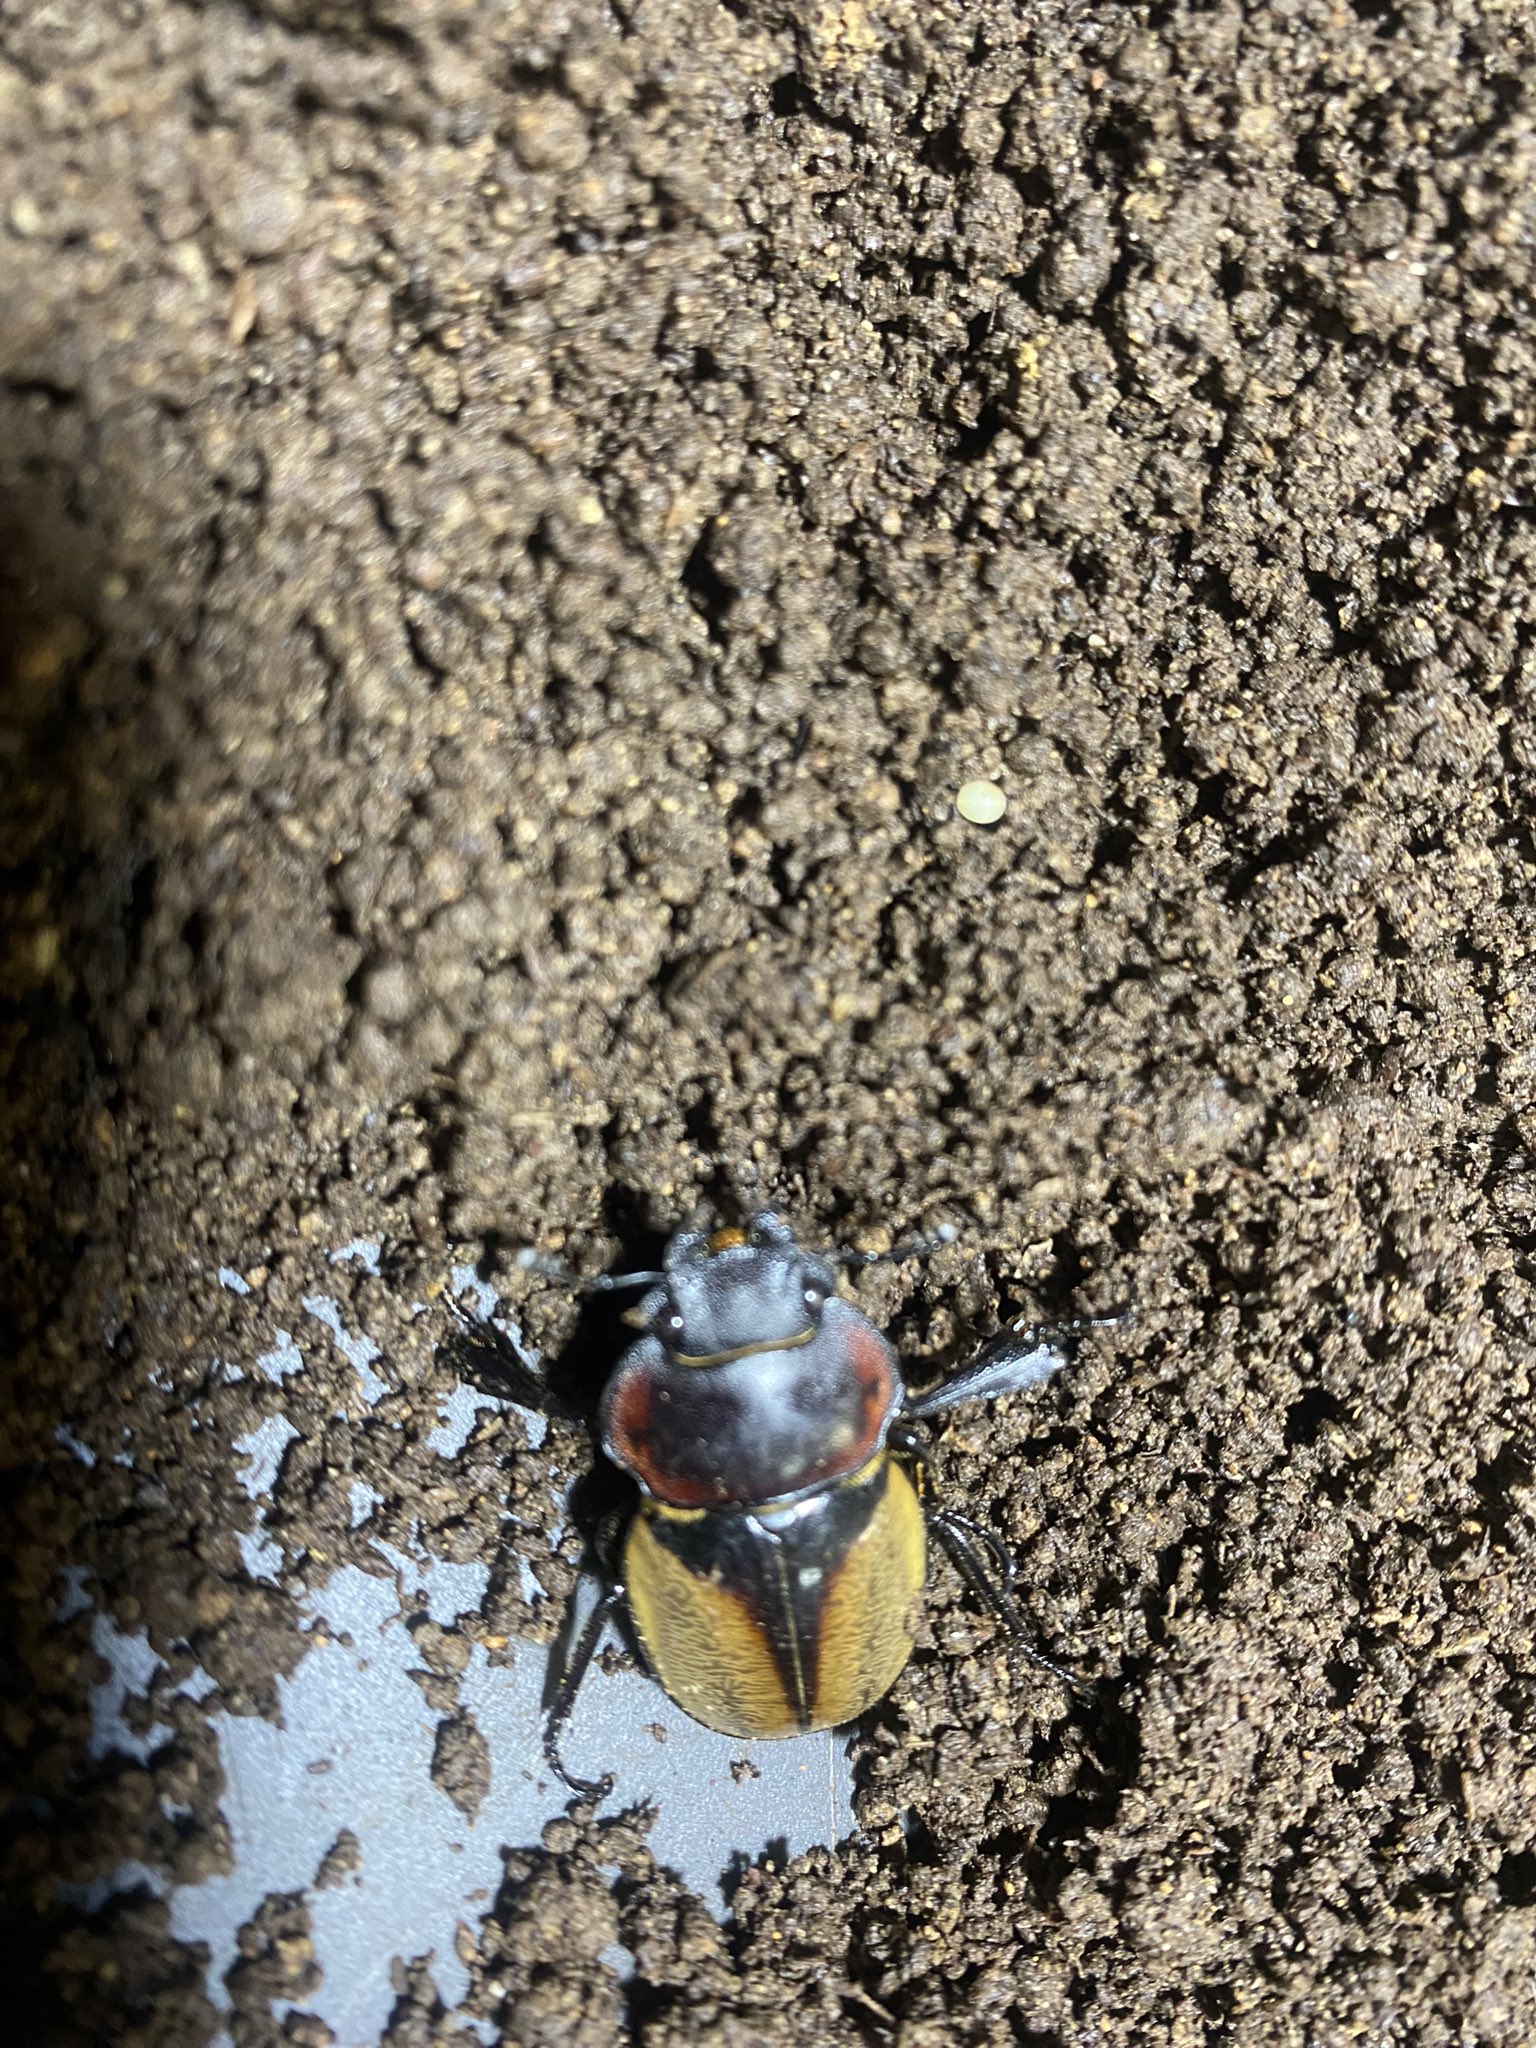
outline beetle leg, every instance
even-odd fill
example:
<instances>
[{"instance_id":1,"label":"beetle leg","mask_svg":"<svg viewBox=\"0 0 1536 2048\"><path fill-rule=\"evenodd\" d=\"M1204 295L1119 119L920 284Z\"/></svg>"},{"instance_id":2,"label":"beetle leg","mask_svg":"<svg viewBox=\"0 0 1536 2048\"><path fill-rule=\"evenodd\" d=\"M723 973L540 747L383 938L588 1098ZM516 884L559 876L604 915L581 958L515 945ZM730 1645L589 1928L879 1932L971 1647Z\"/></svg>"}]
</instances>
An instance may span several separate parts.
<instances>
[{"instance_id":1,"label":"beetle leg","mask_svg":"<svg viewBox=\"0 0 1536 2048\"><path fill-rule=\"evenodd\" d=\"M906 1411L902 1411L889 1425L887 1441L892 1451L901 1457L911 1460L918 1474L920 1492L924 1484L931 1483L933 1464L932 1447L924 1434L919 1433L906 1418Z\"/></svg>"},{"instance_id":2,"label":"beetle leg","mask_svg":"<svg viewBox=\"0 0 1536 2048\"><path fill-rule=\"evenodd\" d=\"M450 1295L444 1302L455 1326L444 1348L451 1359L470 1369L466 1376L474 1378L473 1367L490 1365L497 1379L507 1383L506 1398L535 1411L564 1413L551 1399L551 1391L541 1375L533 1369L517 1342L488 1318L475 1313Z\"/></svg>"},{"instance_id":3,"label":"beetle leg","mask_svg":"<svg viewBox=\"0 0 1536 2048\"><path fill-rule=\"evenodd\" d=\"M594 1530L591 1543L592 1552L605 1585L621 1587L620 1575L621 1540L630 1519L630 1507L617 1507L604 1514Z\"/></svg>"},{"instance_id":4,"label":"beetle leg","mask_svg":"<svg viewBox=\"0 0 1536 2048\"><path fill-rule=\"evenodd\" d=\"M997 1580L988 1582L989 1587L996 1585L1011 1602L1015 1575L1014 1564L1000 1536L959 1511L951 1509L939 1509L934 1512L943 1519L950 1531L957 1530L974 1546L983 1546L990 1556ZM1019 1617L1015 1607L1015 1621Z\"/></svg>"},{"instance_id":5,"label":"beetle leg","mask_svg":"<svg viewBox=\"0 0 1536 2048\"><path fill-rule=\"evenodd\" d=\"M573 1650L560 1668L552 1695L548 1698L543 1740L544 1755L551 1768L564 1785L579 1796L601 1800L611 1792L615 1780L606 1772L601 1780L593 1781L573 1776L564 1765L559 1752L559 1742L605 1628L621 1609L625 1595L623 1586L615 1581L606 1587L585 1620Z\"/></svg>"},{"instance_id":6,"label":"beetle leg","mask_svg":"<svg viewBox=\"0 0 1536 2048\"><path fill-rule=\"evenodd\" d=\"M973 1596L999 1618L1015 1641L1016 1648L1031 1664L1055 1677L1071 1691L1086 1695L1092 1688L1074 1671L1036 1649L1027 1639L1028 1629L1011 1592L1012 1566L999 1539L953 1511L930 1509L927 1516L928 1526ZM1001 1568L996 1579L989 1572L982 1553L984 1548Z\"/></svg>"},{"instance_id":7,"label":"beetle leg","mask_svg":"<svg viewBox=\"0 0 1536 2048\"><path fill-rule=\"evenodd\" d=\"M1064 1341L1090 1329L1115 1326L1131 1319L1130 1310L1105 1316L1084 1317L1053 1325L1030 1327L1021 1318L990 1340L974 1358L925 1391L907 1395L905 1415L923 1421L964 1403L1022 1391L1048 1379L1069 1361Z\"/></svg>"}]
</instances>

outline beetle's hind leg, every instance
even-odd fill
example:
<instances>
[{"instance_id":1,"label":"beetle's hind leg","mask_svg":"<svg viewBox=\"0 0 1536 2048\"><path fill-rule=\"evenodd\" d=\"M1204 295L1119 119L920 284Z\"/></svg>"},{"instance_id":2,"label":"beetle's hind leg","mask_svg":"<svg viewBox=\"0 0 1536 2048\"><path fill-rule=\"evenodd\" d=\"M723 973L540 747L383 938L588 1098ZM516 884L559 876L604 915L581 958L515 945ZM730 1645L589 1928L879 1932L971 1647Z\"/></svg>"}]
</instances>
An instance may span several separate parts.
<instances>
[{"instance_id":1,"label":"beetle's hind leg","mask_svg":"<svg viewBox=\"0 0 1536 2048\"><path fill-rule=\"evenodd\" d=\"M1036 1649L1028 1639L1029 1631L1013 1594L1013 1565L999 1537L951 1509L929 1508L927 1515L928 1527L961 1578L978 1602L993 1612L1006 1627L1020 1653L1037 1668L1048 1672L1073 1692L1086 1695L1092 1689L1080 1675Z\"/></svg>"},{"instance_id":2,"label":"beetle's hind leg","mask_svg":"<svg viewBox=\"0 0 1536 2048\"><path fill-rule=\"evenodd\" d=\"M1068 1341L1087 1330L1119 1325L1132 1319L1130 1310L1110 1315L1078 1318L1052 1325L1031 1326L1021 1319L997 1334L972 1359L924 1391L908 1394L903 1413L908 1417L923 1421L962 1404L1023 1391L1045 1381L1069 1363Z\"/></svg>"},{"instance_id":3,"label":"beetle's hind leg","mask_svg":"<svg viewBox=\"0 0 1536 2048\"><path fill-rule=\"evenodd\" d=\"M560 1740L608 1623L616 1619L624 1604L625 1590L621 1582L609 1581L585 1619L569 1654L557 1665L558 1646L549 1666L553 1689L546 1691L543 1748L547 1763L564 1785L576 1795L601 1801L612 1791L614 1780L610 1772L595 1782L572 1775L566 1768L560 1754ZM572 1595L570 1613L573 1618L580 1582Z\"/></svg>"}]
</instances>

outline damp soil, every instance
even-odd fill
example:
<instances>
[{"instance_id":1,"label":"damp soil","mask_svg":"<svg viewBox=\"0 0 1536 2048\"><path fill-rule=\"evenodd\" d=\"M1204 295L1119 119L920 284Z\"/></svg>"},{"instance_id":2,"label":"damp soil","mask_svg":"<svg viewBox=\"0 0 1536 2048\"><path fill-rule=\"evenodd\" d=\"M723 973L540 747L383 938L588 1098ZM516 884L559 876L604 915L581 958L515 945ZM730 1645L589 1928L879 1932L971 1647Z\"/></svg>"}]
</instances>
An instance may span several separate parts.
<instances>
[{"instance_id":1,"label":"damp soil","mask_svg":"<svg viewBox=\"0 0 1536 2048\"><path fill-rule=\"evenodd\" d=\"M1523 0L1114 5L886 0L94 0L45 8L0 4L0 528L3 532L3 1311L12 1340L5 1458L8 1996L43 2042L191 2045L214 2028L201 1967L146 1891L89 1914L57 1893L134 1857L179 1882L228 1862L212 1711L269 1714L304 1645L303 1560L367 1561L346 1498L366 1481L388 1538L494 1566L481 1637L550 1636L573 1566L546 1541L589 1444L487 1411L450 1466L426 1444L450 1377L434 1305L455 1261L478 1262L545 1346L569 1345L575 1311L511 1266L530 1241L598 1270L702 1207L764 1199L824 1243L952 1220L963 1235L926 1266L872 1271L854 1290L924 1377L1011 1315L1136 1309L1048 1392L942 1431L940 1477L1012 1550L1039 1641L1098 1684L1074 1704L937 1573L923 1649L859 1738L857 1838L743 1875L724 1926L650 1855L643 1816L574 1813L518 1852L464 1946L472 2013L510 2044L1137 2044L1527 2043L1536 2038L1536 1543L1532 1387L1536 665L1536 15ZM166 1660L143 1713L171 1731L146 1764L89 1759L90 1621L58 1618L62 1566ZM272 1895L246 1927L228 1985L239 2046L330 2038L302 2009L317 1976L304 1895ZM279 1389L219 1372L318 1290L383 1345L374 1407L339 1354ZM230 1443L280 1406L295 1422L266 1532L284 1551L277 1584L248 1575ZM489 1764L453 1693L467 1643L419 1643L442 1781L472 1813ZM472 2039L405 1958L390 2043ZM953 799L976 778L1005 792L1000 822L967 824ZM357 1234L386 1241L378 1277L327 1256ZM543 1591L503 1552L509 1510Z\"/></svg>"}]
</instances>

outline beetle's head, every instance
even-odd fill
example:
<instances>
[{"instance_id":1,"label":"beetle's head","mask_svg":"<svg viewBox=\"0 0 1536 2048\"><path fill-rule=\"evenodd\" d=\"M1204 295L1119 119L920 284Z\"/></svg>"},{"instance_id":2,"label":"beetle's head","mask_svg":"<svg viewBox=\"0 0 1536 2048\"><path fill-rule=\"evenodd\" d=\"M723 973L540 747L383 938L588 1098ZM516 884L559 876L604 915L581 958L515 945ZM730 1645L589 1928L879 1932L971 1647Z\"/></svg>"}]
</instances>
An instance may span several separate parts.
<instances>
[{"instance_id":1,"label":"beetle's head","mask_svg":"<svg viewBox=\"0 0 1536 2048\"><path fill-rule=\"evenodd\" d=\"M666 1248L664 1281L640 1303L640 1319L676 1362L700 1367L722 1364L748 1353L777 1349L809 1341L819 1326L823 1304L836 1289L836 1273L827 1262L801 1249L786 1223L767 1210L754 1215L746 1229L678 1233Z\"/></svg>"}]
</instances>

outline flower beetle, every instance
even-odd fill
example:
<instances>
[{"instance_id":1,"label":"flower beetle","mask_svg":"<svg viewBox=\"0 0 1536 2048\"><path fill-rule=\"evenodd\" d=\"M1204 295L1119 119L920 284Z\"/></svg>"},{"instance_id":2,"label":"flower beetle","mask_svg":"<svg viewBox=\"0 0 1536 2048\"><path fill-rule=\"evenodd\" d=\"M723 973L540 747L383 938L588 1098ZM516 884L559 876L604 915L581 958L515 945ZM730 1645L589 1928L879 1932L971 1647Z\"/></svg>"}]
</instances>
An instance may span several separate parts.
<instances>
[{"instance_id":1,"label":"flower beetle","mask_svg":"<svg viewBox=\"0 0 1536 2048\"><path fill-rule=\"evenodd\" d=\"M926 1582L929 1535L944 1549L971 1590L1020 1635L1009 1560L995 1536L925 1497L923 1447L914 1427L957 1406L1038 1385L1067 1363L1062 1339L1121 1317L1092 1318L1041 1331L1010 1324L969 1362L922 1393L906 1388L893 1347L837 1289L838 1268L923 1255L954 1238L952 1228L909 1240L884 1253L808 1252L779 1215L763 1210L743 1229L680 1232L668 1242L661 1271L580 1279L537 1250L519 1255L524 1268L589 1290L645 1289L636 1317L644 1332L621 1356L602 1397L601 1442L606 1455L637 1483L638 1501L607 1564L607 1590L588 1616L549 1704L544 1747L553 1770L576 1792L599 1795L609 1788L570 1777L559 1758L559 1738L607 1622L625 1609L651 1672L678 1706L707 1727L746 1738L785 1737L852 1722L886 1694L912 1654L912 1617ZM1023 1654L1072 1686L1074 1676L1032 1648Z\"/></svg>"}]
</instances>

